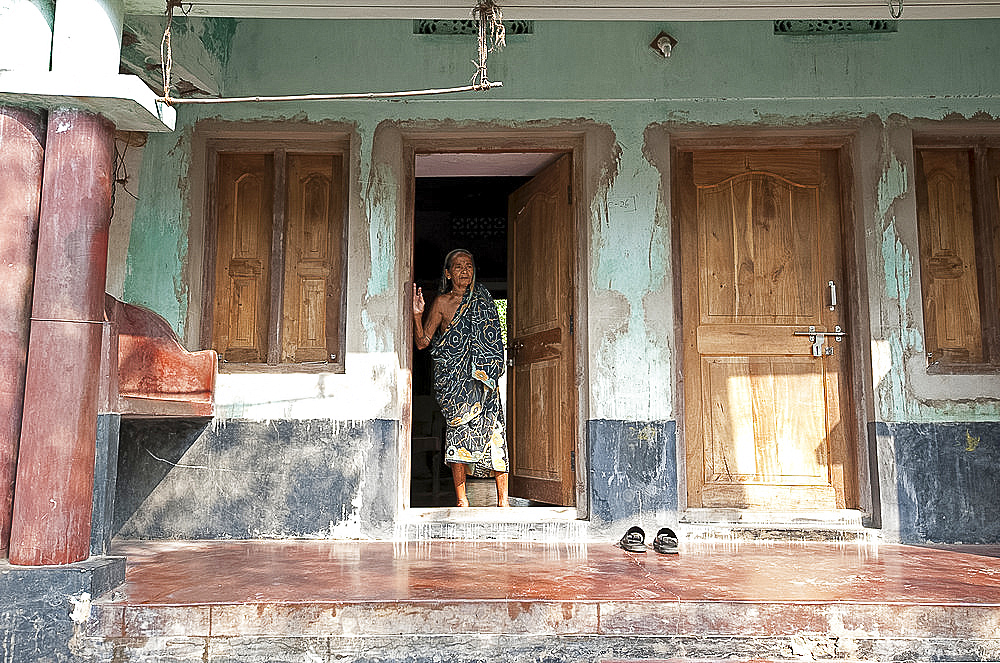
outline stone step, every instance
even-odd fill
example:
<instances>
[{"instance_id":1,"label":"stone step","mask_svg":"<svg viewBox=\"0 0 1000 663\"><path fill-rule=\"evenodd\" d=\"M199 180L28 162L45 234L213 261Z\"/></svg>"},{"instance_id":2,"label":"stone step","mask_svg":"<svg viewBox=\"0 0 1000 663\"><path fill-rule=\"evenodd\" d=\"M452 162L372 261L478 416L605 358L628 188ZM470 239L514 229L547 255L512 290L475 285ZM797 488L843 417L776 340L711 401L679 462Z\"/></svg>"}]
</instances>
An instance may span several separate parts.
<instances>
[{"instance_id":1,"label":"stone step","mask_svg":"<svg viewBox=\"0 0 1000 663\"><path fill-rule=\"evenodd\" d=\"M855 640L830 638L771 638L673 637L490 635L474 636L461 635L316 638L273 635L256 637L191 639L176 637L125 639L104 642L104 648L92 646L88 660L112 663L189 663L193 661L243 661L249 663L288 663L303 661L321 663L522 663L533 660L548 663L579 663L585 661L643 663L776 663L780 661L822 661L826 663L872 663L881 661L996 661L996 641L916 640Z\"/></svg>"},{"instance_id":2,"label":"stone step","mask_svg":"<svg viewBox=\"0 0 1000 663\"><path fill-rule=\"evenodd\" d=\"M684 543L680 555L631 554L604 542L588 544L490 543L433 540L412 542L309 541L203 542L119 542L116 550L130 559L127 582L117 591L91 602L89 613L75 621L72 660L88 663L190 662L311 663L487 663L666 660L675 663L704 663L721 659L741 661L1000 661L1000 550L995 546L946 549L892 545L873 547L835 543ZM432 526L460 525L475 514L449 514L445 511L425 514ZM533 527L539 523L516 511L502 525ZM553 526L571 526L572 522L554 520ZM22 658L15 663L37 663L37 659Z\"/></svg>"},{"instance_id":3,"label":"stone step","mask_svg":"<svg viewBox=\"0 0 1000 663\"><path fill-rule=\"evenodd\" d=\"M517 507L505 509L471 507L473 508L441 508L409 509L405 518L397 523L393 537L399 541L422 541L440 539L464 541L524 541L558 543L585 542L588 536L589 522L577 519L575 508L557 507Z\"/></svg>"},{"instance_id":4,"label":"stone step","mask_svg":"<svg viewBox=\"0 0 1000 663\"><path fill-rule=\"evenodd\" d=\"M126 610L124 627L100 612L75 639L76 660L109 663L178 663L198 660L282 663L295 661L375 663L522 663L526 661L627 663L711 663L722 660L752 663L798 660L844 663L883 661L997 661L1000 639L965 625L963 638L947 632L947 626L967 618L967 609L954 607L922 610L923 628L892 629L885 633L870 633L863 628L846 631L843 624L854 623L853 606L817 606L754 604L680 605L686 621L700 625L689 633L670 633L671 604L586 606L576 603L463 601L452 604L252 605L188 606L159 611L153 606L138 606L131 613ZM871 624L880 628L907 620L904 616L876 618ZM871 621L872 609L864 605L861 611ZM771 623L757 615L781 618Z\"/></svg>"},{"instance_id":5,"label":"stone step","mask_svg":"<svg viewBox=\"0 0 1000 663\"><path fill-rule=\"evenodd\" d=\"M758 541L818 541L878 543L881 539L880 531L865 526L865 513L855 510L776 511L713 508L687 509L680 519L678 534L688 540L721 541L753 540Z\"/></svg>"}]
</instances>

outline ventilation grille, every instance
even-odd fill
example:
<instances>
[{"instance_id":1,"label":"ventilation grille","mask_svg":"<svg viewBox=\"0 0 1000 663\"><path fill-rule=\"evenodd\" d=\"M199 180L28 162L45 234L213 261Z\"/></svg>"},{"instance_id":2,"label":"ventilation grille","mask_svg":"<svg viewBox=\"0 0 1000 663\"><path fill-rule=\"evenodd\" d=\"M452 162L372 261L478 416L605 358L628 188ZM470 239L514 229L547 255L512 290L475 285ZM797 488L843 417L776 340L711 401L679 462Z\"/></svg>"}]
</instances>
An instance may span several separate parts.
<instances>
[{"instance_id":1,"label":"ventilation grille","mask_svg":"<svg viewBox=\"0 0 1000 663\"><path fill-rule=\"evenodd\" d=\"M481 217L451 217L450 222L450 230L454 236L466 238L480 238L504 236L507 231L507 218L502 216L492 217L485 216Z\"/></svg>"},{"instance_id":2,"label":"ventilation grille","mask_svg":"<svg viewBox=\"0 0 1000 663\"><path fill-rule=\"evenodd\" d=\"M773 24L774 34L783 35L814 35L837 34L872 34L893 33L897 32L897 21L893 20L776 20Z\"/></svg>"},{"instance_id":3,"label":"ventilation grille","mask_svg":"<svg viewBox=\"0 0 1000 663\"><path fill-rule=\"evenodd\" d=\"M467 35L474 36L478 35L478 24L476 20L452 20L418 19L413 21L413 34L422 35ZM507 36L533 34L533 21L524 20L504 21L504 25Z\"/></svg>"}]
</instances>

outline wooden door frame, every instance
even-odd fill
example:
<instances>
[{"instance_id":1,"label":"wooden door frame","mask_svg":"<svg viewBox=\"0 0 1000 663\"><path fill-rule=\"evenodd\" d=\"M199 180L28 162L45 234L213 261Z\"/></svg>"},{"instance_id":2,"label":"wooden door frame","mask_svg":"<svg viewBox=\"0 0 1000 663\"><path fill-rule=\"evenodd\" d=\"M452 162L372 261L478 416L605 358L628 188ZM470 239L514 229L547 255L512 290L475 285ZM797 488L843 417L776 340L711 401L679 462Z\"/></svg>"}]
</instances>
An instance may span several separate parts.
<instances>
[{"instance_id":1,"label":"wooden door frame","mask_svg":"<svg viewBox=\"0 0 1000 663\"><path fill-rule=\"evenodd\" d=\"M850 404L845 413L852 413L853 420L849 422L849 431L853 438L855 501L858 508L875 521L879 518L877 467L873 466L875 440L870 438L867 423L871 418L873 395L866 384L871 384L871 355L868 310L864 230L858 219L865 218L855 200L856 178L854 163L858 161L857 139L860 128L838 126L795 129L728 128L722 129L691 129L674 127L662 130L661 139L669 143L671 225L674 244L671 261L673 273L679 276L673 280L675 327L675 346L678 350L674 365L676 380L678 491L679 510L683 513L688 507L683 359L684 327L681 274L681 222L678 210L682 184L677 179L679 153L707 149L743 150L777 148L823 149L838 151L842 218L841 236L843 269L845 281L842 291L843 300L851 302L846 315L851 335L844 340L851 352L848 381Z\"/></svg>"},{"instance_id":2,"label":"wooden door frame","mask_svg":"<svg viewBox=\"0 0 1000 663\"><path fill-rule=\"evenodd\" d=\"M417 154L446 153L476 153L543 152L572 154L572 175L574 198L574 217L572 227L574 252L572 270L576 285L572 304L575 320L586 321L586 276L588 272L586 224L580 221L585 218L591 194L585 184L593 179L587 176L585 147L589 131L562 127L531 129L500 129L473 127L463 129L430 127L400 130L396 137L401 143L399 170L403 203L399 249L400 310L409 312L410 306L406 293L411 292L414 257L415 158ZM574 400L576 465L575 481L576 517L583 520L589 513L589 458L587 454L586 429L589 391L580 388ZM411 477L412 381L400 384L399 397L402 410L399 442L400 458L398 501L401 509L408 508ZM586 384L586 350L588 346L585 323L575 324L573 350L577 376L584 376L582 384ZM401 366L413 367L412 315L401 316Z\"/></svg>"}]
</instances>

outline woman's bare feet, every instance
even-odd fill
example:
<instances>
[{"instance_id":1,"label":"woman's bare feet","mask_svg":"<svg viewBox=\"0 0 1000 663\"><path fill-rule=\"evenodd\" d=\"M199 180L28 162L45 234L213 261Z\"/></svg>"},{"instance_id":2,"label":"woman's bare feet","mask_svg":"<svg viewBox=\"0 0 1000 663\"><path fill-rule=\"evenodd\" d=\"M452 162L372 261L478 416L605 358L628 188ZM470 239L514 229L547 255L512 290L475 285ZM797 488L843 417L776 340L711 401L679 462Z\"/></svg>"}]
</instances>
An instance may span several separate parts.
<instances>
[{"instance_id":1,"label":"woman's bare feet","mask_svg":"<svg viewBox=\"0 0 1000 663\"><path fill-rule=\"evenodd\" d=\"M497 507L504 508L510 507L508 492L508 474L505 472L499 472L494 474L497 488Z\"/></svg>"},{"instance_id":2,"label":"woman's bare feet","mask_svg":"<svg viewBox=\"0 0 1000 663\"><path fill-rule=\"evenodd\" d=\"M459 463L450 463L456 492L456 507L466 508L470 506L467 496L466 489L466 468L465 464Z\"/></svg>"}]
</instances>

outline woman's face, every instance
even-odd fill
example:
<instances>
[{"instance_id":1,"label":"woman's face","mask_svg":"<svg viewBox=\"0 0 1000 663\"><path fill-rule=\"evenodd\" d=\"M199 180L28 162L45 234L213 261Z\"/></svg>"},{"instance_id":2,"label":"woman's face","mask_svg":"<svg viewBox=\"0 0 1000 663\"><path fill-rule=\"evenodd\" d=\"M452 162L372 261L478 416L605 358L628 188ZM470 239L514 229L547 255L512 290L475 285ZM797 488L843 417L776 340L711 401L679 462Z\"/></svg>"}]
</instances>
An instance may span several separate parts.
<instances>
[{"instance_id":1,"label":"woman's face","mask_svg":"<svg viewBox=\"0 0 1000 663\"><path fill-rule=\"evenodd\" d=\"M472 258L466 254L458 254L452 260L449 268L446 272L455 286L462 288L468 287L473 282L474 276L474 268Z\"/></svg>"}]
</instances>

